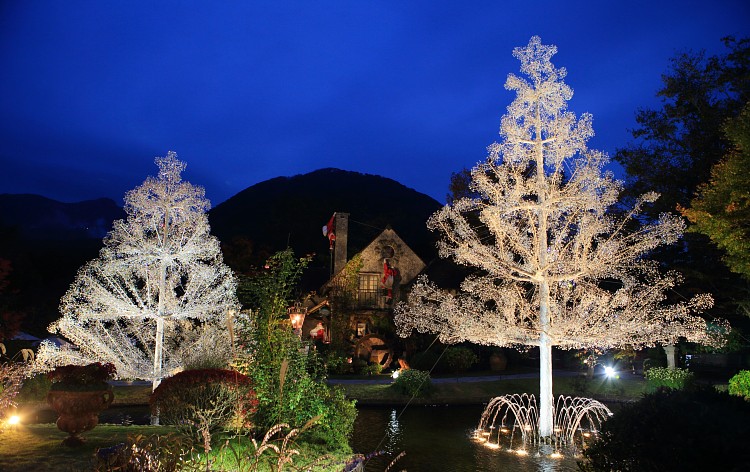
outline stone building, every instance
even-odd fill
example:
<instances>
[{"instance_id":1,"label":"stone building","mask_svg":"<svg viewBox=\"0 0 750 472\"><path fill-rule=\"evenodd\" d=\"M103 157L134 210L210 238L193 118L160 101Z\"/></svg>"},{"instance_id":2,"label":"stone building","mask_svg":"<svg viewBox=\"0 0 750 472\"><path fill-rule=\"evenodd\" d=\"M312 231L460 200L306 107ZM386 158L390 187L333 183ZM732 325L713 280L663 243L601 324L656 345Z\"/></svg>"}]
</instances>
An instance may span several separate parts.
<instances>
[{"instance_id":1,"label":"stone building","mask_svg":"<svg viewBox=\"0 0 750 472\"><path fill-rule=\"evenodd\" d=\"M348 213L336 213L333 218L335 233L332 244L333 276L308 303L312 308L310 317L302 331L306 333L322 321L327 331L326 341L340 344L340 348L351 350L352 355L370 362L377 362L386 367L394 360L393 306L403 297L403 288L413 281L425 268L425 264L391 227L387 227L360 252L347 259L347 247L349 226Z\"/></svg>"}]
</instances>

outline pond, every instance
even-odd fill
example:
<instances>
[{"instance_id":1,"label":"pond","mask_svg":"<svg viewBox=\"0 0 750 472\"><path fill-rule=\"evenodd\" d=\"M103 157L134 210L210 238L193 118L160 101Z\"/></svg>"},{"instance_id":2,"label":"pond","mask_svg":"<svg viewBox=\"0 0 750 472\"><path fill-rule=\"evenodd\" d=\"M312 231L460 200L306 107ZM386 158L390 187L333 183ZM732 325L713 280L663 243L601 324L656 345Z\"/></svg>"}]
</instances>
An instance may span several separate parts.
<instances>
[{"instance_id":1,"label":"pond","mask_svg":"<svg viewBox=\"0 0 750 472\"><path fill-rule=\"evenodd\" d=\"M471 436L479 421L483 406L410 406L402 412L402 408L359 408L351 445L356 452L367 454L374 451L385 451L385 456L375 457L368 462L366 470L370 472L382 472L400 452L405 451L406 455L398 461L392 470L397 471L404 469L410 472L433 471L472 472L495 471L521 472L534 471L557 472L578 470L574 458L555 459L533 455L519 456L506 451L489 448L471 440Z\"/></svg>"}]
</instances>

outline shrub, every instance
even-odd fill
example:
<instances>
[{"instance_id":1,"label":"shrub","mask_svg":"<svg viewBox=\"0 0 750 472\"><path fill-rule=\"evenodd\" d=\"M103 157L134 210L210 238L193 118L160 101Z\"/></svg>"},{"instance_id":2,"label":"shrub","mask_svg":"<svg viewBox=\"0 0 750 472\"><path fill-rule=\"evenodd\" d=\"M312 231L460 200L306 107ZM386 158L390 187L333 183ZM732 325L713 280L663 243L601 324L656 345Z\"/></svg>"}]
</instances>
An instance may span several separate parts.
<instances>
[{"instance_id":1,"label":"shrub","mask_svg":"<svg viewBox=\"0 0 750 472\"><path fill-rule=\"evenodd\" d=\"M22 363L12 362L0 363L0 420L3 418L8 410L16 406L15 399L21 388L24 376L27 369L27 365ZM5 423L3 421L0 425L0 432Z\"/></svg>"},{"instance_id":2,"label":"shrub","mask_svg":"<svg viewBox=\"0 0 750 472\"><path fill-rule=\"evenodd\" d=\"M728 390L729 394L742 397L750 401L750 371L746 370L742 370L731 378L729 381L729 385Z\"/></svg>"},{"instance_id":3,"label":"shrub","mask_svg":"<svg viewBox=\"0 0 750 472\"><path fill-rule=\"evenodd\" d=\"M47 394L50 390L51 384L45 373L39 373L31 377L24 379L20 391L17 398L22 401L45 401Z\"/></svg>"},{"instance_id":4,"label":"shrub","mask_svg":"<svg viewBox=\"0 0 750 472\"><path fill-rule=\"evenodd\" d=\"M354 401L346 399L344 392L340 387L333 387L328 390L327 395L324 399L326 407L316 425L313 426L307 434L316 441L324 443L331 450L343 450L347 449L349 439L353 429L354 422L357 416L357 412Z\"/></svg>"},{"instance_id":5,"label":"shrub","mask_svg":"<svg viewBox=\"0 0 750 472\"><path fill-rule=\"evenodd\" d=\"M351 373L352 367L351 363L347 359L346 357L341 355L334 352L331 352L326 355L324 360L326 371L329 374L341 375Z\"/></svg>"},{"instance_id":6,"label":"shrub","mask_svg":"<svg viewBox=\"0 0 750 472\"><path fill-rule=\"evenodd\" d=\"M221 369L186 370L163 380L151 396L150 401L151 409L168 423L175 425L179 430L201 440L206 451L210 450L211 434L219 429L231 426L250 426L249 419L258 404L249 377L238 372Z\"/></svg>"},{"instance_id":7,"label":"shrub","mask_svg":"<svg viewBox=\"0 0 750 472\"><path fill-rule=\"evenodd\" d=\"M363 366L358 370L358 375L379 375L382 371L382 365L378 363L371 363Z\"/></svg>"},{"instance_id":8,"label":"shrub","mask_svg":"<svg viewBox=\"0 0 750 472\"><path fill-rule=\"evenodd\" d=\"M410 360L409 364L411 368L428 372L432 370L435 366L438 361L438 354L433 351L429 350L414 354Z\"/></svg>"},{"instance_id":9,"label":"shrub","mask_svg":"<svg viewBox=\"0 0 750 472\"><path fill-rule=\"evenodd\" d=\"M625 406L603 424L598 439L583 451L584 459L579 465L582 471L660 471L664 470L695 471L721 470L732 471L747 470L750 463L750 450L745 446L750 433L750 403L710 387L696 390L662 390L644 396L641 400Z\"/></svg>"},{"instance_id":10,"label":"shrub","mask_svg":"<svg viewBox=\"0 0 750 472\"><path fill-rule=\"evenodd\" d=\"M422 371L415 369L408 369L400 372L400 374L392 385L395 390L402 394L416 397L423 396L429 393L432 387L431 379L428 372Z\"/></svg>"},{"instance_id":11,"label":"shrub","mask_svg":"<svg viewBox=\"0 0 750 472\"><path fill-rule=\"evenodd\" d=\"M52 383L50 390L60 390L64 391L69 390L79 391L96 390L108 387L107 381L113 378L116 372L113 363L108 363L104 364L97 362L86 365L69 365L59 366L47 373L47 378Z\"/></svg>"},{"instance_id":12,"label":"shrub","mask_svg":"<svg viewBox=\"0 0 750 472\"><path fill-rule=\"evenodd\" d=\"M461 346L447 347L440 360L441 367L445 370L453 373L464 372L478 362L478 357L471 349Z\"/></svg>"},{"instance_id":13,"label":"shrub","mask_svg":"<svg viewBox=\"0 0 750 472\"><path fill-rule=\"evenodd\" d=\"M354 372L358 375L367 375L365 374L367 373L363 374L363 370L367 367L368 364L367 361L361 358L355 357L353 360L351 365Z\"/></svg>"},{"instance_id":14,"label":"shrub","mask_svg":"<svg viewBox=\"0 0 750 472\"><path fill-rule=\"evenodd\" d=\"M652 392L660 388L664 387L677 390L688 388L692 386L694 379L694 375L686 369L677 368L673 369L662 367L653 367L646 371L645 374L647 381L647 389Z\"/></svg>"},{"instance_id":15,"label":"shrub","mask_svg":"<svg viewBox=\"0 0 750 472\"><path fill-rule=\"evenodd\" d=\"M182 439L172 434L146 436L142 435L128 436L127 441L108 448L100 448L96 451L93 471L100 472L118 471L123 472L176 472L182 469L189 457L189 447L183 443Z\"/></svg>"}]
</instances>

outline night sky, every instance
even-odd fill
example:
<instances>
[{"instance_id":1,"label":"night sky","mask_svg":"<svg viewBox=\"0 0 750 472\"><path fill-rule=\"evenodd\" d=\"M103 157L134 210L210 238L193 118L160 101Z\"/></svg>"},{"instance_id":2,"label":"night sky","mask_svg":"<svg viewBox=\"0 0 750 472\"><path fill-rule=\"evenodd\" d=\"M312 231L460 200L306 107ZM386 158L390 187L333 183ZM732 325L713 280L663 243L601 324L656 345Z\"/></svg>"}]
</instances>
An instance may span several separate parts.
<instances>
[{"instance_id":1,"label":"night sky","mask_svg":"<svg viewBox=\"0 0 750 472\"><path fill-rule=\"evenodd\" d=\"M589 145L612 154L629 141L637 108L659 106L655 94L671 57L679 52L705 50L710 54L725 52L720 37L750 35L750 3L746 0L575 2L547 1L367 1L231 2L51 1L7 0L0 3L0 193L36 193L67 202L107 196L121 204L124 193L157 171L152 159L173 149L189 165L184 178L204 187L214 206L259 181L332 167L387 176L443 202L451 173L484 159L487 146L498 138L499 121L514 96L502 87L509 72L518 73L519 63L510 55L514 47L526 45L533 34L559 47L553 63L568 70L567 82L576 91L570 107L575 113L592 112L596 134Z\"/></svg>"}]
</instances>

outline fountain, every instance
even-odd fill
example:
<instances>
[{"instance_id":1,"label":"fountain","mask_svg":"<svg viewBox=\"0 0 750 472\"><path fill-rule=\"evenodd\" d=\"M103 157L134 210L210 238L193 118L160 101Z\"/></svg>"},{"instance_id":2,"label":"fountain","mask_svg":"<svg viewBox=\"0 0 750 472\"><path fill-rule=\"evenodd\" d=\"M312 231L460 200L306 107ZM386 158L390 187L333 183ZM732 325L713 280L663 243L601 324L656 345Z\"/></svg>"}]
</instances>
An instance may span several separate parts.
<instances>
[{"instance_id":1,"label":"fountain","mask_svg":"<svg viewBox=\"0 0 750 472\"><path fill-rule=\"evenodd\" d=\"M525 393L505 395L493 398L486 407L474 435L475 440L484 443L487 447L506 450L521 455L528 454L530 448L535 448L544 454L554 458L561 457L563 451L574 454L584 446L585 442L596 435L601 425L612 413L605 405L593 399L567 396L560 396L555 405L553 434L548 437L541 437L539 433L538 410L535 396Z\"/></svg>"}]
</instances>

